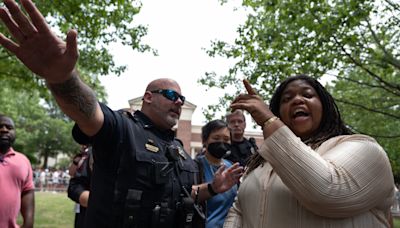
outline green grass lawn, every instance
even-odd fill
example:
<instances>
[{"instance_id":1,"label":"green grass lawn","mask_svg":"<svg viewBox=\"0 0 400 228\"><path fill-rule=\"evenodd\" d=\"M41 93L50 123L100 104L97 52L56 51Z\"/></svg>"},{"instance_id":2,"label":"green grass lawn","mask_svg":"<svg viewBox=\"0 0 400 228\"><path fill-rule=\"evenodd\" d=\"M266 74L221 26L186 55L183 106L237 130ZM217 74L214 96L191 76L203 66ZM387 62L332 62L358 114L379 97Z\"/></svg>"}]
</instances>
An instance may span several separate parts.
<instances>
[{"instance_id":1,"label":"green grass lawn","mask_svg":"<svg viewBox=\"0 0 400 228\"><path fill-rule=\"evenodd\" d=\"M395 228L400 228L400 218L394 218L394 225L393 223L394 227Z\"/></svg>"},{"instance_id":2,"label":"green grass lawn","mask_svg":"<svg viewBox=\"0 0 400 228\"><path fill-rule=\"evenodd\" d=\"M74 202L69 199L65 193L56 193L56 194L49 192L35 192L35 217L34 228L73 228L74 218ZM400 228L400 218L394 218L394 228ZM18 220L21 221L21 219ZM21 224L21 222L18 223Z\"/></svg>"},{"instance_id":3,"label":"green grass lawn","mask_svg":"<svg viewBox=\"0 0 400 228\"><path fill-rule=\"evenodd\" d=\"M35 215L34 228L74 228L74 202L68 198L66 193L35 192ZM21 221L21 219L18 220ZM18 223L21 224L21 222Z\"/></svg>"}]
</instances>

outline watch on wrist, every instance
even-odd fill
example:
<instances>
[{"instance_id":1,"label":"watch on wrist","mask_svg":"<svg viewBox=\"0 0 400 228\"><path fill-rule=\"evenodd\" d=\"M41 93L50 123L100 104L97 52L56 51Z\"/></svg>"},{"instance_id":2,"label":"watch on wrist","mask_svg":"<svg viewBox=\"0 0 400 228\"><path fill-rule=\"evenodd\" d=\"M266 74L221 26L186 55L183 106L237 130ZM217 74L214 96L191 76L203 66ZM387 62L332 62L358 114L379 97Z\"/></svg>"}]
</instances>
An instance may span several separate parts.
<instances>
[{"instance_id":1,"label":"watch on wrist","mask_svg":"<svg viewBox=\"0 0 400 228\"><path fill-rule=\"evenodd\" d=\"M216 193L212 187L211 183L208 183L207 186L208 191L212 197L213 196L214 196L218 194L217 191Z\"/></svg>"}]
</instances>

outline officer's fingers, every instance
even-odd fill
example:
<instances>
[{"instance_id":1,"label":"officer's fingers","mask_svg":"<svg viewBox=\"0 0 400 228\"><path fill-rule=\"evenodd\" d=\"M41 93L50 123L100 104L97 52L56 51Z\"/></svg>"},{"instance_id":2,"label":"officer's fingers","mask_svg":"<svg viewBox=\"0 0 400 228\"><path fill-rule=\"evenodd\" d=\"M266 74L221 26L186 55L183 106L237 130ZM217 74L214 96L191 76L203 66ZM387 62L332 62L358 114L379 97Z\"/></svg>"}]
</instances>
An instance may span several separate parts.
<instances>
[{"instance_id":1,"label":"officer's fingers","mask_svg":"<svg viewBox=\"0 0 400 228\"><path fill-rule=\"evenodd\" d=\"M19 48L19 46L11 40L6 37L1 33L0 34L0 45L2 46L11 52L15 54L16 54Z\"/></svg>"},{"instance_id":2,"label":"officer's fingers","mask_svg":"<svg viewBox=\"0 0 400 228\"><path fill-rule=\"evenodd\" d=\"M67 34L66 46L67 48L65 54L67 56L74 60L78 58L79 54L77 42L77 31L75 30L69 30Z\"/></svg>"},{"instance_id":3,"label":"officer's fingers","mask_svg":"<svg viewBox=\"0 0 400 228\"><path fill-rule=\"evenodd\" d=\"M257 94L255 90L253 89L248 81L249 80L243 79L243 83L246 89L248 94L251 95L255 95Z\"/></svg>"}]
</instances>

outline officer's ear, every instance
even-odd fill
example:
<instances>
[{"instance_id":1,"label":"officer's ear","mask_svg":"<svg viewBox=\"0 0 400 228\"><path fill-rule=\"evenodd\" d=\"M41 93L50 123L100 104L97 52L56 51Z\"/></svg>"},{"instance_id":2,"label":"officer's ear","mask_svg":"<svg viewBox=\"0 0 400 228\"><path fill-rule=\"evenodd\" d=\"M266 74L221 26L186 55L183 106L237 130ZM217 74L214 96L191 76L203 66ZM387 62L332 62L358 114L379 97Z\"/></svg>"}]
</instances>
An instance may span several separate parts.
<instances>
[{"instance_id":1,"label":"officer's ear","mask_svg":"<svg viewBox=\"0 0 400 228\"><path fill-rule=\"evenodd\" d=\"M153 94L149 91L146 91L145 94L144 94L142 99L144 103L150 103L152 102L152 98Z\"/></svg>"}]
</instances>

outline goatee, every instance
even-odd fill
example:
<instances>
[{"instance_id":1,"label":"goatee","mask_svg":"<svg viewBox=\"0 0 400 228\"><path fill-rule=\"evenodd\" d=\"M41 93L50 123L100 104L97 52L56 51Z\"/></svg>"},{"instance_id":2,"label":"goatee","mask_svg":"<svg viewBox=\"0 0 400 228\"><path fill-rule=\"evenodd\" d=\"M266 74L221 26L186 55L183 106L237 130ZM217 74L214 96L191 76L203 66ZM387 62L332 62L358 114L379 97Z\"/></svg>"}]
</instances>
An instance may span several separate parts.
<instances>
[{"instance_id":1,"label":"goatee","mask_svg":"<svg viewBox=\"0 0 400 228\"><path fill-rule=\"evenodd\" d=\"M12 144L9 142L3 142L1 143L0 144L0 153L5 154L10 148Z\"/></svg>"}]
</instances>

